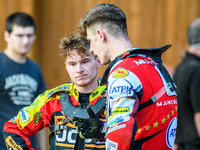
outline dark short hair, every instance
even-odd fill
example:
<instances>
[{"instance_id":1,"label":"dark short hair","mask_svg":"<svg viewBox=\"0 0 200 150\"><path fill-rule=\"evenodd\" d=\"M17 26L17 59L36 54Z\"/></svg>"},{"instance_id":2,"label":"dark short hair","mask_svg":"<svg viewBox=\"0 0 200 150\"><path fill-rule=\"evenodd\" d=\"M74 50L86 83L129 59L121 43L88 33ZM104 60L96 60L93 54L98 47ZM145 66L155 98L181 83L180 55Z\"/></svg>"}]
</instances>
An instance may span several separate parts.
<instances>
[{"instance_id":1,"label":"dark short hair","mask_svg":"<svg viewBox=\"0 0 200 150\"><path fill-rule=\"evenodd\" d=\"M7 17L6 22L6 28L5 26L7 32L11 33L13 29L13 26L16 25L20 26L25 27L29 26L34 27L35 30L36 26L34 19L29 15L25 13L19 12L15 13L14 13Z\"/></svg>"},{"instance_id":2,"label":"dark short hair","mask_svg":"<svg viewBox=\"0 0 200 150\"><path fill-rule=\"evenodd\" d=\"M80 21L78 26L80 34L83 36L86 36L86 28L91 26L97 23L98 24L108 24L107 27L108 28L110 33L113 35L117 34L115 30L116 28L116 26L122 31L126 38L127 37L128 37L126 20L126 16L124 12L118 7L112 4L104 3L100 3L102 4L99 4L90 9L87 13Z\"/></svg>"},{"instance_id":3,"label":"dark short hair","mask_svg":"<svg viewBox=\"0 0 200 150\"><path fill-rule=\"evenodd\" d=\"M68 55L69 57L71 53L70 52L75 50L79 55L83 56L88 55L90 54L89 49L90 49L90 45L89 41L85 39L85 37L80 36L80 35L76 33L74 34L73 34L69 37L64 37L62 38L60 43L59 45L60 55L63 56L64 60Z\"/></svg>"},{"instance_id":4,"label":"dark short hair","mask_svg":"<svg viewBox=\"0 0 200 150\"><path fill-rule=\"evenodd\" d=\"M195 44L200 43L200 17L196 19L191 22L188 27L187 34L188 41L190 45L191 45Z\"/></svg>"}]
</instances>

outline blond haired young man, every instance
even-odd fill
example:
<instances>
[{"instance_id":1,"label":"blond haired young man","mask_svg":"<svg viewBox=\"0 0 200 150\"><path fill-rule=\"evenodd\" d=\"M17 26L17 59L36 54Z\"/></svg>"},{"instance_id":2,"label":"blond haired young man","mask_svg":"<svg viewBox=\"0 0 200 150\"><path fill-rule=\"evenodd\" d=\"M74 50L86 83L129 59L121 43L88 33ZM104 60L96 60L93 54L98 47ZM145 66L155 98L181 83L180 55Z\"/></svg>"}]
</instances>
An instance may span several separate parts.
<instances>
[{"instance_id":1,"label":"blond haired young man","mask_svg":"<svg viewBox=\"0 0 200 150\"><path fill-rule=\"evenodd\" d=\"M31 105L22 109L17 116L13 118L5 124L4 129L4 133L5 141L9 148L14 146L20 149L33 149L31 145L29 140L29 136L36 134L40 130L46 127L49 127L50 131L49 139L50 149L53 150L74 149L78 150L85 149L97 150L101 150L105 149L105 142L91 139L84 140L79 137L76 131L76 129L71 120L71 118L80 116L84 118L89 118L86 108L88 104L95 113L101 120L105 122L105 104L106 100L104 96L105 92L106 86L100 86L100 81L97 77L97 70L101 65L99 59L89 52L90 46L89 42L84 38L79 37L76 33L69 37L70 38L65 37L61 40L60 47L60 52L64 59L65 66L68 73L72 81L59 86L49 90L45 91L43 94L39 95Z\"/></svg>"}]
</instances>

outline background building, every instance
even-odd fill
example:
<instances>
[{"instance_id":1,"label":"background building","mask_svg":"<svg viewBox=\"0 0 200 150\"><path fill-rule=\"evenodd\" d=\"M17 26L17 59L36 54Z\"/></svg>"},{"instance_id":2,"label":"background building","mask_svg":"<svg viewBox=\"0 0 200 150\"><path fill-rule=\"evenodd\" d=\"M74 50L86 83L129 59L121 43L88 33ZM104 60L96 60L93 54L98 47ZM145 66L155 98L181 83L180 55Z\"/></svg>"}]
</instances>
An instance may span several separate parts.
<instances>
[{"instance_id":1,"label":"background building","mask_svg":"<svg viewBox=\"0 0 200 150\"><path fill-rule=\"evenodd\" d=\"M181 53L185 48L187 46L186 33L187 26L191 20L200 16L200 0L147 0L143 1L135 0L0 0L0 22L5 22L5 18L10 14L17 11L26 12L33 16L36 21L37 26L36 33L37 37L32 50L29 55L32 59L39 63L42 69L47 86L47 88L52 88L69 80L64 65L63 61L59 55L58 47L61 37L68 36L73 32L77 31L77 25L81 17L91 8L95 5L104 2L112 3L120 7L126 13L129 37L134 47L146 48L162 46L166 44L172 44L172 46L162 57L165 63L173 68L181 61ZM3 36L5 26L0 25L0 51L2 51L6 46ZM102 66L97 75L101 76L106 66Z\"/></svg>"}]
</instances>

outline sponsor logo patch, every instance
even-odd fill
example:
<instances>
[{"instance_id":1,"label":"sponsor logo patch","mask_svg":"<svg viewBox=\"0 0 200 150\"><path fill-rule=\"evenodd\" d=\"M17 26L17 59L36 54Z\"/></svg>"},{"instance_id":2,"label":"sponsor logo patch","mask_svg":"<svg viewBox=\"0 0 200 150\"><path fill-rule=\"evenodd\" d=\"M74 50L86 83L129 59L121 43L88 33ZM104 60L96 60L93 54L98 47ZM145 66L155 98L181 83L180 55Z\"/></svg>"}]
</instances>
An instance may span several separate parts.
<instances>
[{"instance_id":1,"label":"sponsor logo patch","mask_svg":"<svg viewBox=\"0 0 200 150\"><path fill-rule=\"evenodd\" d=\"M42 116L42 112L37 112L34 114L34 118L36 119L33 120L34 124L37 124L38 123L41 118L42 120L41 114Z\"/></svg>"},{"instance_id":2,"label":"sponsor logo patch","mask_svg":"<svg viewBox=\"0 0 200 150\"><path fill-rule=\"evenodd\" d=\"M123 122L124 120L122 116L119 116L121 117L116 117L118 118L114 119L113 120L108 122L108 126L109 128L115 126L119 123Z\"/></svg>"},{"instance_id":3,"label":"sponsor logo patch","mask_svg":"<svg viewBox=\"0 0 200 150\"><path fill-rule=\"evenodd\" d=\"M131 90L130 86L117 86L113 87L110 91L110 94L121 93L126 93L131 94L132 91Z\"/></svg>"},{"instance_id":4,"label":"sponsor logo patch","mask_svg":"<svg viewBox=\"0 0 200 150\"><path fill-rule=\"evenodd\" d=\"M168 127L166 136L166 140L168 147L172 149L173 147L176 135L177 121L177 117L174 117L171 121Z\"/></svg>"},{"instance_id":5,"label":"sponsor logo patch","mask_svg":"<svg viewBox=\"0 0 200 150\"><path fill-rule=\"evenodd\" d=\"M123 113L125 113L129 112L129 108L128 107L125 107L121 108L115 108L112 113L110 117L109 115L109 120L116 114Z\"/></svg>"},{"instance_id":6,"label":"sponsor logo patch","mask_svg":"<svg viewBox=\"0 0 200 150\"><path fill-rule=\"evenodd\" d=\"M113 77L116 78L126 77L128 75L128 71L124 69L120 69L116 70L113 74Z\"/></svg>"},{"instance_id":7,"label":"sponsor logo patch","mask_svg":"<svg viewBox=\"0 0 200 150\"><path fill-rule=\"evenodd\" d=\"M9 147L10 150L12 148L14 150L23 150L21 146L16 144L16 143L12 138L11 136L8 136L5 141L6 143Z\"/></svg>"},{"instance_id":8,"label":"sponsor logo patch","mask_svg":"<svg viewBox=\"0 0 200 150\"><path fill-rule=\"evenodd\" d=\"M111 128L108 129L108 133L106 134L110 134L109 133L114 131L117 130L127 127L126 126L125 124L121 124L121 125Z\"/></svg>"},{"instance_id":9,"label":"sponsor logo patch","mask_svg":"<svg viewBox=\"0 0 200 150\"><path fill-rule=\"evenodd\" d=\"M129 108L127 107L123 107L125 108L115 108L113 112L111 113L115 114L120 113L125 113L129 112Z\"/></svg>"},{"instance_id":10,"label":"sponsor logo patch","mask_svg":"<svg viewBox=\"0 0 200 150\"><path fill-rule=\"evenodd\" d=\"M24 109L26 108L22 108L19 112L19 113L21 120L23 123L29 120L30 118L26 110Z\"/></svg>"},{"instance_id":11,"label":"sponsor logo patch","mask_svg":"<svg viewBox=\"0 0 200 150\"><path fill-rule=\"evenodd\" d=\"M159 106L163 106L170 105L177 104L177 100L167 100L165 101L161 102L163 101L159 102L156 102L156 105Z\"/></svg>"}]
</instances>

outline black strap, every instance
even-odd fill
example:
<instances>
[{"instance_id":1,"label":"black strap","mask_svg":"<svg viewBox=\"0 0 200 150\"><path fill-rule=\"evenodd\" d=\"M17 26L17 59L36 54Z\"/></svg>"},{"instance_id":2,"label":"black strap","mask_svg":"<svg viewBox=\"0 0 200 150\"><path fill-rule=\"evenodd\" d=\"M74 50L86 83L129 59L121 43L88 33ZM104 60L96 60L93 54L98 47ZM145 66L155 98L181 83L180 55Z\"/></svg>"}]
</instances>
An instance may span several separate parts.
<instances>
[{"instance_id":1,"label":"black strap","mask_svg":"<svg viewBox=\"0 0 200 150\"><path fill-rule=\"evenodd\" d=\"M159 97L162 97L166 92L164 85L160 90L153 95L149 100L144 103L140 104L138 110L139 111L148 106L154 103L159 99L161 98Z\"/></svg>"},{"instance_id":2,"label":"black strap","mask_svg":"<svg viewBox=\"0 0 200 150\"><path fill-rule=\"evenodd\" d=\"M139 105L138 111L139 111L148 106L154 103L151 98L149 100L144 103L140 104Z\"/></svg>"},{"instance_id":3,"label":"black strap","mask_svg":"<svg viewBox=\"0 0 200 150\"><path fill-rule=\"evenodd\" d=\"M167 85L171 91L176 91L177 93L177 89L175 85L176 84L174 84L172 79L165 67L164 68L163 64L159 63L158 66L165 79L167 83Z\"/></svg>"},{"instance_id":4,"label":"black strap","mask_svg":"<svg viewBox=\"0 0 200 150\"><path fill-rule=\"evenodd\" d=\"M68 126L64 126L69 122L70 122L70 119L69 118L65 118L65 119L62 124L56 124L49 127L50 131L51 132L55 132L63 130L68 130L69 127Z\"/></svg>"},{"instance_id":5,"label":"black strap","mask_svg":"<svg viewBox=\"0 0 200 150\"><path fill-rule=\"evenodd\" d=\"M84 150L85 148L85 139L82 139L79 135L78 133L77 135L76 141L75 145L74 150Z\"/></svg>"}]
</instances>

